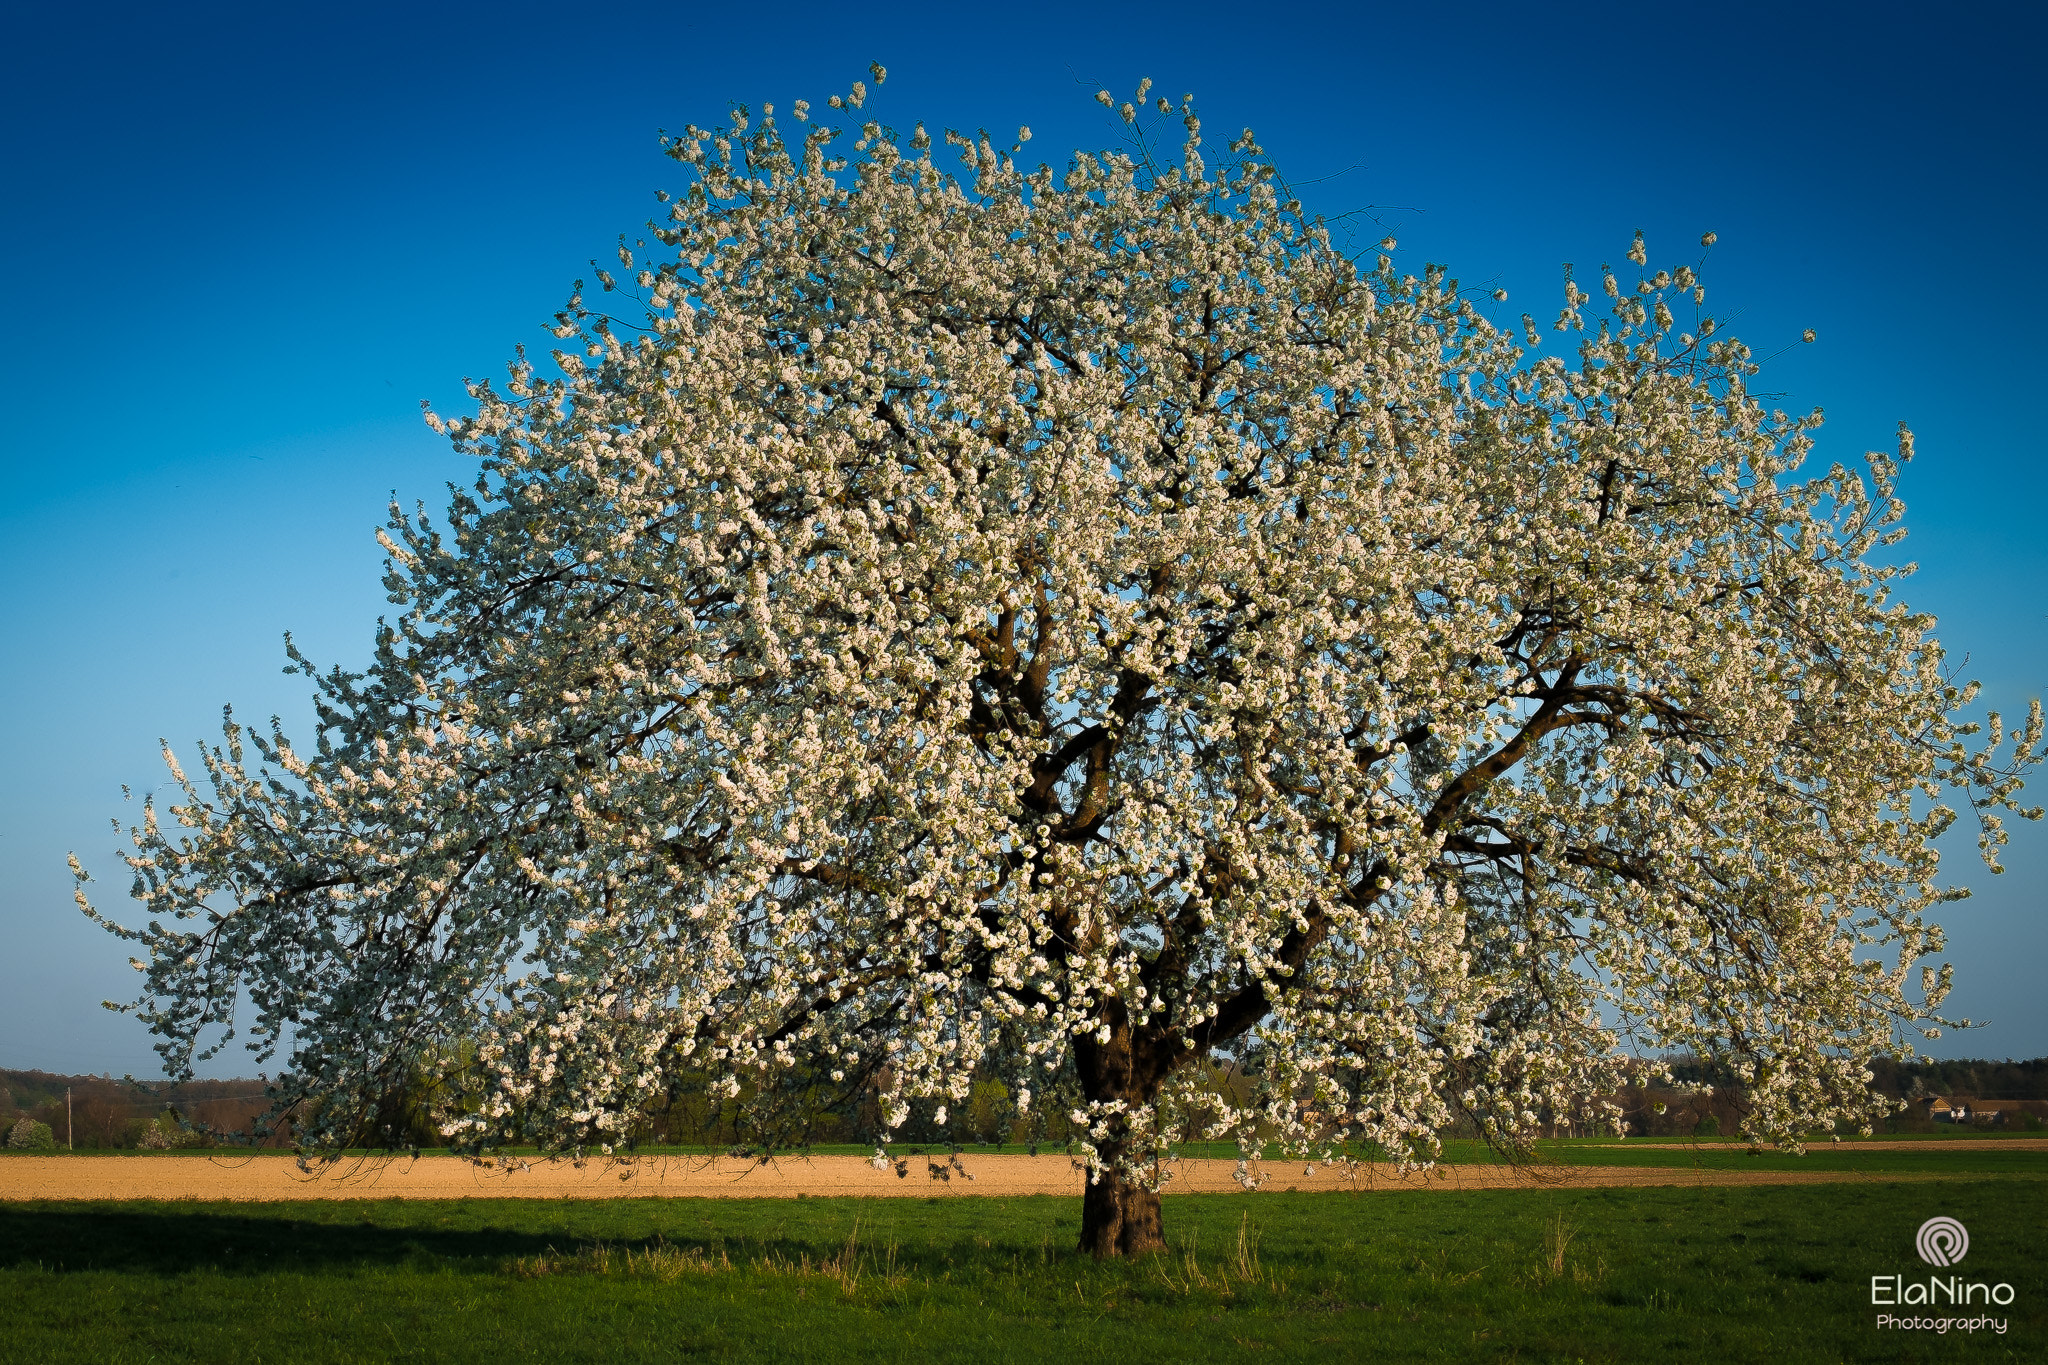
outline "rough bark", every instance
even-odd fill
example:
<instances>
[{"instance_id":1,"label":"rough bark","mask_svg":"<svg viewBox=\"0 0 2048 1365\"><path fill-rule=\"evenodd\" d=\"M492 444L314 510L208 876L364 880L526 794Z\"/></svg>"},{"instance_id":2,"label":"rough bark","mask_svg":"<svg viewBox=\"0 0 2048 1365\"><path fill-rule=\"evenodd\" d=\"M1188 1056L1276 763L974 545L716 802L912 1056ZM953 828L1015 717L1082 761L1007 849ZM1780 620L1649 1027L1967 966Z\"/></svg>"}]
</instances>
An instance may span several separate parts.
<instances>
[{"instance_id":1,"label":"rough bark","mask_svg":"<svg viewBox=\"0 0 2048 1365\"><path fill-rule=\"evenodd\" d=\"M1143 1256L1165 1248L1159 1194L1125 1178L1113 1165L1085 1189L1079 1249L1098 1258Z\"/></svg>"},{"instance_id":2,"label":"rough bark","mask_svg":"<svg viewBox=\"0 0 2048 1365\"><path fill-rule=\"evenodd\" d=\"M1105 1168L1085 1189L1079 1249L1096 1257L1137 1257L1164 1249L1160 1196L1126 1174L1120 1164L1129 1152L1126 1128L1119 1119L1098 1147ZM1077 1040L1076 1061L1084 1095L1096 1101L1124 1101L1131 1111L1147 1107L1155 1098L1175 1059L1156 1030L1133 1031L1121 1006L1108 1001L1109 1040L1101 1043L1091 1036Z\"/></svg>"}]
</instances>

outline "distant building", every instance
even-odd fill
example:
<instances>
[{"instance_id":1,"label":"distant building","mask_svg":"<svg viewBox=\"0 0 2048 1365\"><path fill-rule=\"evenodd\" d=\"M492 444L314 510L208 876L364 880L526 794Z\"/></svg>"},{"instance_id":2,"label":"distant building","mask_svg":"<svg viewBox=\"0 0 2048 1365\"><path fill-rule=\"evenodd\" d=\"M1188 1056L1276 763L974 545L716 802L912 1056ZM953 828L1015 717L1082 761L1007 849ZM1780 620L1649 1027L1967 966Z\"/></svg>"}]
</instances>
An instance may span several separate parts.
<instances>
[{"instance_id":1,"label":"distant building","mask_svg":"<svg viewBox=\"0 0 2048 1365\"><path fill-rule=\"evenodd\" d=\"M1927 1117L1935 1121L1962 1124L1970 1123L2005 1124L2015 1115L2024 1112L2024 1106L2009 1102L1988 1103L1960 1096L1936 1097L1923 1098L1924 1111Z\"/></svg>"}]
</instances>

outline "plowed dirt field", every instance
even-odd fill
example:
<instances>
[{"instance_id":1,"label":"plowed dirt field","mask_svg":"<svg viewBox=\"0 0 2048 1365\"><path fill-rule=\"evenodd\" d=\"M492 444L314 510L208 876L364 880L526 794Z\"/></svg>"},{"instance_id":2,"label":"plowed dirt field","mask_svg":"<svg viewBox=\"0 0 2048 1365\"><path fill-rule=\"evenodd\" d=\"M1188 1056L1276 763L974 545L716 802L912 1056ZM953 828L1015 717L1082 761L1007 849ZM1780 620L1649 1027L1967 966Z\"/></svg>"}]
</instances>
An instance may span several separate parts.
<instances>
[{"instance_id":1,"label":"plowed dirt field","mask_svg":"<svg viewBox=\"0 0 2048 1365\"><path fill-rule=\"evenodd\" d=\"M1083 1175L1068 1156L963 1155L956 1167L919 1155L881 1170L862 1157L840 1156L780 1159L764 1165L723 1158L642 1157L631 1161L501 1160L486 1166L447 1156L384 1160L349 1160L303 1172L289 1156L217 1157L198 1155L0 1156L0 1200L221 1200L525 1198L547 1199L662 1198L789 1198L807 1196L912 1197L1080 1193ZM1925 1175L1814 1171L1723 1171L1666 1167L1550 1166L1520 1171L1500 1166L1452 1165L1424 1174L1397 1175L1389 1169L1266 1164L1262 1189L1269 1191L1629 1187L1788 1184L1925 1179ZM1230 1160L1183 1160L1176 1165L1167 1193L1240 1193Z\"/></svg>"}]
</instances>

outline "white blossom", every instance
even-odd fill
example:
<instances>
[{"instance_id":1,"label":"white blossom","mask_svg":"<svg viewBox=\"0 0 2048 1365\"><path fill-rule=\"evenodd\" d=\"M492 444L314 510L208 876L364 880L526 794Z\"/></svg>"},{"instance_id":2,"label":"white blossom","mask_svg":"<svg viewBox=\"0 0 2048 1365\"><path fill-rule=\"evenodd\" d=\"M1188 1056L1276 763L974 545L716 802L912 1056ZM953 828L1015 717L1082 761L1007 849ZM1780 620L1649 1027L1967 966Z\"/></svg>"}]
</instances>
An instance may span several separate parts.
<instances>
[{"instance_id":1,"label":"white blossom","mask_svg":"<svg viewBox=\"0 0 2048 1365\"><path fill-rule=\"evenodd\" d=\"M1025 1040L1013 1091L1072 1066L1085 1156L1115 1212L1188 1122L1242 1143L1246 1186L1267 1137L1315 1162L1353 1140L1426 1164L1455 1115L1508 1142L1596 1103L1635 1057L1685 1050L1726 1062L1749 1090L1751 1135L1772 1141L1881 1112L1865 1064L1936 1025L1947 969L1909 995L1942 936L1922 915L1944 896L1932 843L1966 796L1993 858L2041 723L1974 736L1939 646L1870 551L1902 535L1894 456L1802 475L1818 422L1762 408L1747 348L1704 325L1675 334L1663 293L1697 288L1691 267L1615 295L1598 323L1571 282L1560 326L1577 355L1537 354L1535 320L1497 331L1443 274L1353 264L1258 161L1206 171L1191 137L1178 166L1114 150L1028 170L981 138L949 134L958 171L869 123L852 153L818 123L787 144L771 118L685 132L668 149L692 180L660 226L640 333L569 301L558 377L522 356L450 434L479 468L440 526L392 508L387 585L401 605L364 673L318 672L320 732L310 752L233 723L161 823L147 802L129 855L145 927L114 930L148 952L140 1011L178 1075L246 993L256 1043L290 1054L276 1093L312 1146L343 1144L394 1077L438 1071L453 1140L573 1149L617 1142L678 1075L702 1075L716 1096L763 1096L811 1062L900 1126L915 1098L959 1106L1004 1028ZM1211 1085L1211 1058L1256 1062L1246 1094Z\"/></svg>"}]
</instances>

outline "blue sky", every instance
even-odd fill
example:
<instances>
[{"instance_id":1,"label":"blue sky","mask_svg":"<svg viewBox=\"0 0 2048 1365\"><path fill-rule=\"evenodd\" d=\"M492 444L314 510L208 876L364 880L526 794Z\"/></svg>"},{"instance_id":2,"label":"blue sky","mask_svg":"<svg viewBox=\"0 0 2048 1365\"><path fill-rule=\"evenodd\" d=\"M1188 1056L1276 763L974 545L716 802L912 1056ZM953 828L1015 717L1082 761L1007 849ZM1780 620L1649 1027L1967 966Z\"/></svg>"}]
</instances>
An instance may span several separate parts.
<instances>
[{"instance_id":1,"label":"blue sky","mask_svg":"<svg viewBox=\"0 0 2048 1365\"><path fill-rule=\"evenodd\" d=\"M74 910L63 856L75 848L100 875L103 908L126 907L109 817L124 813L119 788L162 783L158 735L186 749L216 732L221 703L306 733L304 692L280 673L285 629L320 662L359 663L383 603L373 533L390 492L439 507L462 466L419 421L419 401L462 412L462 376L499 374L515 343L537 344L572 280L653 215L655 189L678 184L656 130L718 120L730 101L820 101L881 60L891 74L869 112L890 123L1035 131L1030 150L1051 160L1116 138L1094 90L1195 92L1211 133L1251 126L1311 207L1397 233L1404 254L1510 290L1509 312L1555 313L1562 264L1620 260L1640 227L1657 266L1695 260L1701 232L1720 234L1707 271L1710 305L1771 362L1761 383L1788 408L1826 407L1822 462L1889 445L1901 419L1921 438L1904 487L1919 574L1906 589L1996 706L2017 713L2048 679L2048 606L2042 599L2044 295L2039 8L1523 5L781 7L741 19L741 7L611 4L594 25L561 6L13 7L0 30L0 256L16 321L1 334L10 413L0 432L0 764L0 1066L155 1074L144 1031L97 1004L133 991L124 951ZM2025 826L1996 880L1958 842L1949 872L1978 895L1944 912L1959 982L1949 1008L1991 1023L1937 1047L1945 1056L2048 1054L2047 829Z\"/></svg>"}]
</instances>

